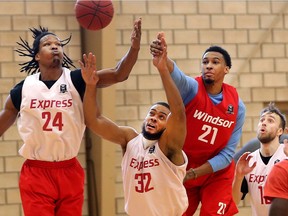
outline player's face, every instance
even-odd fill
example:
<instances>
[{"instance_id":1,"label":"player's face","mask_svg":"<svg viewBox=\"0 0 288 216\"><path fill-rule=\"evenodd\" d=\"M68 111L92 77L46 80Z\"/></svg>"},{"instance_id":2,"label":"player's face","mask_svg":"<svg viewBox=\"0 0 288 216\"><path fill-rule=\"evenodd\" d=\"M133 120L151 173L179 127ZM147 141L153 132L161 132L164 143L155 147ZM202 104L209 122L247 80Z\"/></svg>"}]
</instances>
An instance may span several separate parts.
<instances>
[{"instance_id":1,"label":"player's face","mask_svg":"<svg viewBox=\"0 0 288 216\"><path fill-rule=\"evenodd\" d=\"M265 112L267 113L263 113L259 120L257 133L257 137L262 144L265 144L270 142L276 138L277 138L278 141L279 136L283 133L283 129L280 126L281 119L280 118L277 114L273 113Z\"/></svg>"},{"instance_id":2,"label":"player's face","mask_svg":"<svg viewBox=\"0 0 288 216\"><path fill-rule=\"evenodd\" d=\"M60 39L54 35L50 34L48 34L40 39L39 52L36 54L35 59L38 61L39 65L44 65L48 66L57 67L62 66L63 56L63 48Z\"/></svg>"},{"instance_id":3,"label":"player's face","mask_svg":"<svg viewBox=\"0 0 288 216\"><path fill-rule=\"evenodd\" d=\"M205 53L202 59L201 68L202 75L203 79L206 84L212 84L219 81L223 83L224 77L229 71L229 67L227 66L226 65L224 58L222 54L218 52L209 52Z\"/></svg>"},{"instance_id":4,"label":"player's face","mask_svg":"<svg viewBox=\"0 0 288 216\"><path fill-rule=\"evenodd\" d=\"M170 110L164 106L157 104L153 106L152 106L149 111L144 121L142 131L145 135L146 133L146 139L147 137L149 139L147 136L151 135L150 139L154 139L158 139L161 135L164 130L165 130L167 122L168 115L170 114ZM156 135L157 133L157 137L153 137Z\"/></svg>"}]
</instances>

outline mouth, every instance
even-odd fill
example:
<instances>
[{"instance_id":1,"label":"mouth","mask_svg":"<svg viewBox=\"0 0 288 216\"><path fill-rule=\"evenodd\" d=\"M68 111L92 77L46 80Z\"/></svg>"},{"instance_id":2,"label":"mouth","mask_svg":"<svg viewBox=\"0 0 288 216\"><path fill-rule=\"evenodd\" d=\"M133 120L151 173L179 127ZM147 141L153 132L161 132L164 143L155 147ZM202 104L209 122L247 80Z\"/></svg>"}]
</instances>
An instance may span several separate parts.
<instances>
[{"instance_id":1,"label":"mouth","mask_svg":"<svg viewBox=\"0 0 288 216\"><path fill-rule=\"evenodd\" d=\"M260 133L265 133L267 131L263 128L261 128L260 131Z\"/></svg>"},{"instance_id":2,"label":"mouth","mask_svg":"<svg viewBox=\"0 0 288 216\"><path fill-rule=\"evenodd\" d=\"M52 53L54 56L57 55L61 54L60 53L59 51L55 50L53 50Z\"/></svg>"},{"instance_id":3,"label":"mouth","mask_svg":"<svg viewBox=\"0 0 288 216\"><path fill-rule=\"evenodd\" d=\"M152 130L155 129L155 126L151 124L148 123L146 126L146 128L151 130L152 128Z\"/></svg>"},{"instance_id":4,"label":"mouth","mask_svg":"<svg viewBox=\"0 0 288 216\"><path fill-rule=\"evenodd\" d=\"M214 75L212 72L208 71L209 72L205 72L204 74L206 77L210 77Z\"/></svg>"}]
</instances>

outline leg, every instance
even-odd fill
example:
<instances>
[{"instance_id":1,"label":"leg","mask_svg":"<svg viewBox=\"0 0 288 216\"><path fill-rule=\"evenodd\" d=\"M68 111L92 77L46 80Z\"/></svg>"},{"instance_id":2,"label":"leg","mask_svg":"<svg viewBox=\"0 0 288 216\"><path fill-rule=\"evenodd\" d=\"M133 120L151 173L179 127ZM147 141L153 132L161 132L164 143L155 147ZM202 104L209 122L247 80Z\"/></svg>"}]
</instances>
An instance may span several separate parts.
<instances>
[{"instance_id":1,"label":"leg","mask_svg":"<svg viewBox=\"0 0 288 216\"><path fill-rule=\"evenodd\" d=\"M201 199L202 203L200 216L220 216L218 215L232 216L239 212L238 211L237 207L233 200L232 193L232 183L234 175L234 163L228 167L211 175L209 179L205 183L202 187L201 192Z\"/></svg>"},{"instance_id":2,"label":"leg","mask_svg":"<svg viewBox=\"0 0 288 216\"><path fill-rule=\"evenodd\" d=\"M77 161L74 165L66 168L62 170L58 173L57 178L58 183L59 187L59 195L60 197L56 204L55 215L58 216L82 216L82 209L84 198L84 171L79 162Z\"/></svg>"},{"instance_id":3,"label":"leg","mask_svg":"<svg viewBox=\"0 0 288 216\"><path fill-rule=\"evenodd\" d=\"M21 171L19 183L20 192L22 203L24 214L26 216L33 216L37 215L46 216L54 216L55 201L54 201L57 196L55 189L51 183L51 179L49 174L44 172L41 168L36 167L32 167L24 163Z\"/></svg>"}]
</instances>

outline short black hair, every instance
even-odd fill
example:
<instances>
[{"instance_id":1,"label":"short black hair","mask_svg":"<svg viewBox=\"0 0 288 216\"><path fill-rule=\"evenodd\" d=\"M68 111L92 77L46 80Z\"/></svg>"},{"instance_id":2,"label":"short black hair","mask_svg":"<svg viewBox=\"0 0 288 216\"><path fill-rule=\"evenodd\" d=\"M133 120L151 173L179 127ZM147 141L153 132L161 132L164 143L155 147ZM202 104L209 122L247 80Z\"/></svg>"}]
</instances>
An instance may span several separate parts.
<instances>
[{"instance_id":1,"label":"short black hair","mask_svg":"<svg viewBox=\"0 0 288 216\"><path fill-rule=\"evenodd\" d=\"M33 33L32 38L33 36L34 40L32 48L29 46L28 42L23 39L20 37L21 42L16 43L22 47L15 50L19 55L20 56L30 57L32 58L29 62L21 63L18 65L22 66L20 72L26 72L29 74L33 74L39 72L39 65L35 58L36 55L39 51L40 40L45 36L50 34L56 36L54 33L48 31L48 28L43 27L39 25L39 29L33 28L28 29ZM71 66L75 67L72 60L64 53L63 54L63 59L62 66L68 68ZM70 37L64 40L60 41L62 46L66 45L70 42L71 38L71 34Z\"/></svg>"},{"instance_id":2,"label":"short black hair","mask_svg":"<svg viewBox=\"0 0 288 216\"><path fill-rule=\"evenodd\" d=\"M210 46L210 47L206 49L202 57L208 52L217 52L222 54L224 58L226 64L229 68L230 69L232 67L231 58L229 54L226 50L219 46Z\"/></svg>"},{"instance_id":3,"label":"short black hair","mask_svg":"<svg viewBox=\"0 0 288 216\"><path fill-rule=\"evenodd\" d=\"M157 102L156 102L151 106L157 105L161 105L169 109L170 111L170 107L168 103L161 101Z\"/></svg>"},{"instance_id":4,"label":"short black hair","mask_svg":"<svg viewBox=\"0 0 288 216\"><path fill-rule=\"evenodd\" d=\"M286 119L285 115L281 113L281 111L277 108L273 102L270 102L268 106L261 110L260 115L261 117L264 113L268 112L269 113L273 113L277 114L280 118L281 122L280 123L281 128L285 131L286 123Z\"/></svg>"}]
</instances>

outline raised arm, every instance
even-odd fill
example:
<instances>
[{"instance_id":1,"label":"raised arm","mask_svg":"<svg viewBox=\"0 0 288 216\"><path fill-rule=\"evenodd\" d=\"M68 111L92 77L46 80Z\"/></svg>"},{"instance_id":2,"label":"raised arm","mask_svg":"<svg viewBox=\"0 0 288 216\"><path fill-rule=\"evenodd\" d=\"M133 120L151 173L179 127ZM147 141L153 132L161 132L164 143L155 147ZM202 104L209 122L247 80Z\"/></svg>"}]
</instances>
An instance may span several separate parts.
<instances>
[{"instance_id":1,"label":"raised arm","mask_svg":"<svg viewBox=\"0 0 288 216\"><path fill-rule=\"evenodd\" d=\"M115 83L124 81L129 77L130 73L138 58L138 54L140 49L141 35L142 34L141 29L141 27L142 21L140 17L139 19L135 20L133 28L131 35L131 44L130 48L126 54L124 56L117 64L114 68L110 68L104 69L97 71L99 78L99 80L97 84L98 87L103 87L108 86Z\"/></svg>"},{"instance_id":2,"label":"raised arm","mask_svg":"<svg viewBox=\"0 0 288 216\"><path fill-rule=\"evenodd\" d=\"M250 152L245 152L239 159L237 162L236 166L235 171L234 179L232 187L233 194L233 198L236 204L238 204L240 201L243 194L241 192L241 188L242 182L246 174L247 174L252 171L255 167L256 166L256 162L254 162L252 166L249 166L249 161L250 161L252 157L250 154Z\"/></svg>"},{"instance_id":3,"label":"raised arm","mask_svg":"<svg viewBox=\"0 0 288 216\"><path fill-rule=\"evenodd\" d=\"M180 94L177 88L170 75L168 66L167 65L167 47L164 35L160 38L163 51L161 55L153 57L153 62L154 66L158 69L163 85L166 95L167 101L170 107L171 112L167 120L167 124L166 129L162 135L159 141L160 148L163 152L174 164L179 165L184 164L184 158L182 152L183 147L186 134L186 118L184 105Z\"/></svg>"},{"instance_id":4,"label":"raised arm","mask_svg":"<svg viewBox=\"0 0 288 216\"><path fill-rule=\"evenodd\" d=\"M91 53L87 56L83 54L84 63L79 61L81 68L82 76L86 84L86 88L84 96L83 103L84 113L86 126L92 130L95 133L101 137L117 144L120 144L124 150L127 143L136 132L132 129L127 127L120 127L106 117L101 115L100 109L97 103L97 90L96 86L99 79L96 70L96 57Z\"/></svg>"},{"instance_id":5,"label":"raised arm","mask_svg":"<svg viewBox=\"0 0 288 216\"><path fill-rule=\"evenodd\" d=\"M159 59L158 57L162 55L163 54L163 50L162 39L164 37L164 33L163 32L159 32L157 35L157 38L151 42L150 47L150 52L152 55L155 63L156 63L155 61ZM165 61L169 72L172 73L174 68L174 63L171 59L167 57L167 60Z\"/></svg>"}]
</instances>

